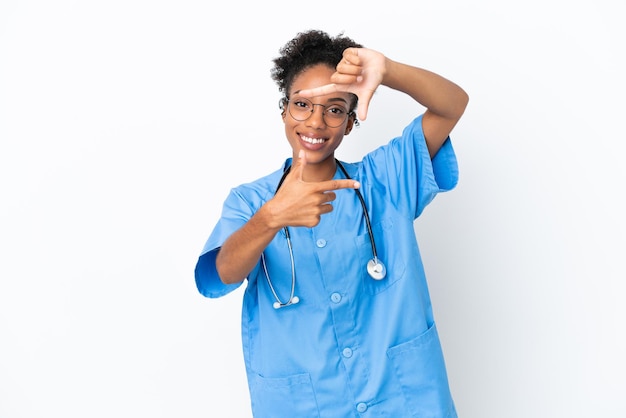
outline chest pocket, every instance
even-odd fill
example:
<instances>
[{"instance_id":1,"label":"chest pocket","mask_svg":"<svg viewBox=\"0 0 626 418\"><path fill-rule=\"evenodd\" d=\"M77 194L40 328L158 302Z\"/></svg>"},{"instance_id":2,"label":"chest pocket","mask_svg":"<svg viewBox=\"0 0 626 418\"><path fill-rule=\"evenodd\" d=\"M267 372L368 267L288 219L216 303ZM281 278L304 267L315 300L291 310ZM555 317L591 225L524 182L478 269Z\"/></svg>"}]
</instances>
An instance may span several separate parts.
<instances>
[{"instance_id":1,"label":"chest pocket","mask_svg":"<svg viewBox=\"0 0 626 418\"><path fill-rule=\"evenodd\" d=\"M356 238L356 244L359 256L359 273L364 291L369 294L376 294L386 290L405 276L406 266L404 259L406 248L402 248L402 243L400 239L394 241L394 223L392 218L386 218L380 222L372 225L373 235L376 247L376 251L379 259L386 267L386 276L380 280L376 280L371 277L367 270L367 263L373 258L372 248L369 234L366 233Z\"/></svg>"}]
</instances>

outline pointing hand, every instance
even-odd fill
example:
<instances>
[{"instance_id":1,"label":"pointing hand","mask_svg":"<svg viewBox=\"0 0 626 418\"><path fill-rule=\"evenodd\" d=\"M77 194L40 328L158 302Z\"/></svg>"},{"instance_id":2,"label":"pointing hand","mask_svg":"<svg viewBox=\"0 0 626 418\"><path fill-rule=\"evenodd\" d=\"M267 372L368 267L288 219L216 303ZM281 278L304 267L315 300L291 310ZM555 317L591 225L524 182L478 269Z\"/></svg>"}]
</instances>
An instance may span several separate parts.
<instances>
[{"instance_id":1,"label":"pointing hand","mask_svg":"<svg viewBox=\"0 0 626 418\"><path fill-rule=\"evenodd\" d=\"M333 208L331 203L336 197L335 190L344 189L355 189L360 187L360 183L351 179L336 179L319 182L304 182L303 173L307 163L305 151L301 150L298 158L293 164L290 172L272 200L272 212L282 226L298 226L313 227L320 223L321 215L331 212Z\"/></svg>"}]
</instances>

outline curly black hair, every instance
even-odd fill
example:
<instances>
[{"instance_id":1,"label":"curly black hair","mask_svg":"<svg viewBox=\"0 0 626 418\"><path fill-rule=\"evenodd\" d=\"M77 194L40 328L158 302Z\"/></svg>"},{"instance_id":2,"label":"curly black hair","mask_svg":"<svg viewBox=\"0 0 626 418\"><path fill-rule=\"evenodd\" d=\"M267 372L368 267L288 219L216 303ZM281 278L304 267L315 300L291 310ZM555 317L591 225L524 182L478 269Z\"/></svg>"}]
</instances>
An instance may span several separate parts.
<instances>
[{"instance_id":1,"label":"curly black hair","mask_svg":"<svg viewBox=\"0 0 626 418\"><path fill-rule=\"evenodd\" d=\"M295 77L305 70L317 64L325 64L334 69L342 58L344 50L351 47L361 48L362 46L350 38L345 36L341 33L334 37L320 30L310 30L299 33L279 50L280 56L273 60L274 66L271 71L271 77L277 84L280 90L286 97L289 95L291 86Z\"/></svg>"}]
</instances>

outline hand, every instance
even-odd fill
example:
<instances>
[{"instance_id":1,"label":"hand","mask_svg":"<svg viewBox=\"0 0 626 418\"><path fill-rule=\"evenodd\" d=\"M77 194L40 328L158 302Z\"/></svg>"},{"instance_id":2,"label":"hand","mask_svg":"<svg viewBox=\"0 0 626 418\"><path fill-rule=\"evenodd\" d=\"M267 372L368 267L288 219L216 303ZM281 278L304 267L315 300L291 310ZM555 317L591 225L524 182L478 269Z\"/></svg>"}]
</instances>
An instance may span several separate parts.
<instances>
[{"instance_id":1,"label":"hand","mask_svg":"<svg viewBox=\"0 0 626 418\"><path fill-rule=\"evenodd\" d=\"M363 48L348 48L344 51L342 60L336 65L336 71L331 77L331 84L306 90L302 90L299 94L303 96L308 97L327 94L340 91L343 92L349 92L357 95L358 99L357 115L360 120L366 120L368 108L372 97L377 88L382 82L386 69L387 58L384 55L374 50Z\"/></svg>"},{"instance_id":2,"label":"hand","mask_svg":"<svg viewBox=\"0 0 626 418\"><path fill-rule=\"evenodd\" d=\"M336 197L334 190L345 189L355 189L360 187L360 183L354 180L348 179L331 180L319 182L305 182L302 177L306 164L306 153L301 149L298 160L293 163L290 171L279 190L271 201L273 215L282 226L298 226L313 227L320 223L321 215L331 212L333 208L330 202L334 201Z\"/></svg>"}]
</instances>

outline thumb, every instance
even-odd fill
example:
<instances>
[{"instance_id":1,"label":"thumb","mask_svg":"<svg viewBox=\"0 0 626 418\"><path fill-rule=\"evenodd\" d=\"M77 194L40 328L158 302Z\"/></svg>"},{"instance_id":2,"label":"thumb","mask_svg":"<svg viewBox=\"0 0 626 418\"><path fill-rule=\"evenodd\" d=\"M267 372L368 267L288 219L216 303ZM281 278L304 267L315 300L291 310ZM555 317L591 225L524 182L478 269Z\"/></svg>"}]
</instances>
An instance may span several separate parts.
<instances>
[{"instance_id":1,"label":"thumb","mask_svg":"<svg viewBox=\"0 0 626 418\"><path fill-rule=\"evenodd\" d=\"M368 94L367 94L360 98L358 104L357 109L357 115L359 120L364 121L367 117L368 109L370 101L372 96Z\"/></svg>"},{"instance_id":2,"label":"thumb","mask_svg":"<svg viewBox=\"0 0 626 418\"><path fill-rule=\"evenodd\" d=\"M304 168L306 165L306 155L305 151L301 149L298 155L298 159L292 163L292 167L291 171L295 178L301 181L302 181L303 177Z\"/></svg>"}]
</instances>

